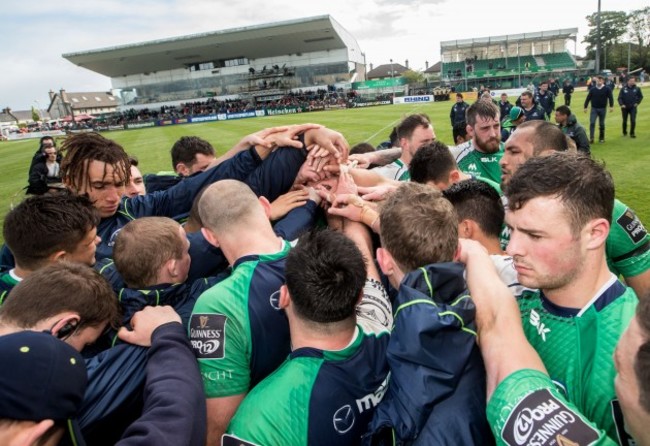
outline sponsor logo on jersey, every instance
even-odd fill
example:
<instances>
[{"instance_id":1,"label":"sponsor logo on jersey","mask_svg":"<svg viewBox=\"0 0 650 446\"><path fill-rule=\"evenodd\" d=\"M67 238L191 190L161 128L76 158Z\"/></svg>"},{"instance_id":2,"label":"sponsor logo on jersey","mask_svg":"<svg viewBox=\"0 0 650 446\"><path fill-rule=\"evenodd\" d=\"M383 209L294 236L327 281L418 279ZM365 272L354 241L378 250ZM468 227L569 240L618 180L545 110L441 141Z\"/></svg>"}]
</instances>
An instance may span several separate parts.
<instances>
[{"instance_id":1,"label":"sponsor logo on jersey","mask_svg":"<svg viewBox=\"0 0 650 446\"><path fill-rule=\"evenodd\" d=\"M645 228L634 212L628 208L617 220L617 222L623 229L628 236L635 244L641 242L647 234L647 232Z\"/></svg>"},{"instance_id":2,"label":"sponsor logo on jersey","mask_svg":"<svg viewBox=\"0 0 650 446\"><path fill-rule=\"evenodd\" d=\"M269 302L272 308L276 310L281 310L279 301L280 299L280 290L278 290L271 294L271 295L269 299Z\"/></svg>"},{"instance_id":3,"label":"sponsor logo on jersey","mask_svg":"<svg viewBox=\"0 0 650 446\"><path fill-rule=\"evenodd\" d=\"M539 313L535 310L531 310L529 321L532 326L536 328L537 332L544 342L546 342L546 334L551 331L541 320Z\"/></svg>"},{"instance_id":4,"label":"sponsor logo on jersey","mask_svg":"<svg viewBox=\"0 0 650 446\"><path fill-rule=\"evenodd\" d=\"M498 161L496 156L492 156L490 157L481 157L480 159L482 163L493 163Z\"/></svg>"},{"instance_id":5,"label":"sponsor logo on jersey","mask_svg":"<svg viewBox=\"0 0 650 446\"><path fill-rule=\"evenodd\" d=\"M474 163L470 163L468 166L468 170L474 171L478 170L477 167L478 166Z\"/></svg>"},{"instance_id":6,"label":"sponsor logo on jersey","mask_svg":"<svg viewBox=\"0 0 650 446\"><path fill-rule=\"evenodd\" d=\"M225 328L227 317L221 314L192 314L189 326L189 335L191 344L197 359L221 359L225 357Z\"/></svg>"},{"instance_id":7,"label":"sponsor logo on jersey","mask_svg":"<svg viewBox=\"0 0 650 446\"><path fill-rule=\"evenodd\" d=\"M533 392L524 397L511 412L501 432L502 439L508 446L534 446L571 445L575 444L582 445L590 444L599 438L598 431L589 425L575 412L569 408L560 400L551 394L548 389L542 389Z\"/></svg>"},{"instance_id":8,"label":"sponsor logo on jersey","mask_svg":"<svg viewBox=\"0 0 650 446\"><path fill-rule=\"evenodd\" d=\"M353 427L355 420L355 415L352 406L348 404L343 406L337 410L334 414L333 419L333 425L335 430L340 434L344 434L348 432Z\"/></svg>"},{"instance_id":9,"label":"sponsor logo on jersey","mask_svg":"<svg viewBox=\"0 0 650 446\"><path fill-rule=\"evenodd\" d=\"M366 410L369 410L375 407L380 403L384 396L387 389L387 386L390 374L388 374L385 379L377 389L373 392L368 394L361 398L356 400L356 404L360 414Z\"/></svg>"}]
</instances>

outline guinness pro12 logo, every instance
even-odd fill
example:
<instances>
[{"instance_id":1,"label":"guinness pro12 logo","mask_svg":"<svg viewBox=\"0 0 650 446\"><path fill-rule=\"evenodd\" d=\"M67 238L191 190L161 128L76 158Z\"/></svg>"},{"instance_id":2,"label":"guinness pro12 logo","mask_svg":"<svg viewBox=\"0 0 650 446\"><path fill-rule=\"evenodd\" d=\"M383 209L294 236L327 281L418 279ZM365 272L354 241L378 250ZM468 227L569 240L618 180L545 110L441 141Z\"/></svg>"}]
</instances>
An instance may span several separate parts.
<instances>
[{"instance_id":1,"label":"guinness pro12 logo","mask_svg":"<svg viewBox=\"0 0 650 446\"><path fill-rule=\"evenodd\" d=\"M192 314L189 326L189 335L192 347L198 359L222 359L225 355L225 328L227 317L221 314Z\"/></svg>"}]
</instances>

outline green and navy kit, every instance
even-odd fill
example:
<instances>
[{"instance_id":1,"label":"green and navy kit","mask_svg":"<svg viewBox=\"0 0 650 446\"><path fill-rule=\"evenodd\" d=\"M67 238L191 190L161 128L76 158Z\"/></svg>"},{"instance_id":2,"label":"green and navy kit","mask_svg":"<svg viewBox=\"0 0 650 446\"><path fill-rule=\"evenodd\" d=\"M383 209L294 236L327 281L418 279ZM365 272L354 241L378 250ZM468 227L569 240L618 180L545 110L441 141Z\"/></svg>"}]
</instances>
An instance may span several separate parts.
<instances>
[{"instance_id":1,"label":"green and navy kit","mask_svg":"<svg viewBox=\"0 0 650 446\"><path fill-rule=\"evenodd\" d=\"M614 446L618 444L608 437L603 430L590 421L570 402L558 391L549 376L537 370L524 369L511 373L498 385L488 403L487 412L488 420L498 446L521 446L525 445L548 446L576 445L585 446Z\"/></svg>"},{"instance_id":2,"label":"green and navy kit","mask_svg":"<svg viewBox=\"0 0 650 446\"><path fill-rule=\"evenodd\" d=\"M617 404L614 386L615 370L612 356L621 335L634 315L638 299L631 288L626 288L613 274L610 279L583 309L559 307L548 300L540 291L524 293L518 301L525 334L527 339L540 356L552 380L571 403L575 404L579 411L613 439L624 436L623 424L614 422Z\"/></svg>"},{"instance_id":3,"label":"green and navy kit","mask_svg":"<svg viewBox=\"0 0 650 446\"><path fill-rule=\"evenodd\" d=\"M397 159L391 163L384 166L379 167L372 169L374 171L378 173L383 177L393 180L400 181L410 181L410 175L407 164L406 166L401 159Z\"/></svg>"},{"instance_id":4,"label":"green and navy kit","mask_svg":"<svg viewBox=\"0 0 650 446\"><path fill-rule=\"evenodd\" d=\"M279 291L284 282L284 264L290 248L289 243L283 241L282 250L272 255L248 255L237 260L229 277L203 293L195 304L189 323L189 336L203 378L206 395L209 399L245 393L277 368L286 358L290 351L290 341L288 324L285 314L279 307Z\"/></svg>"},{"instance_id":5,"label":"green and navy kit","mask_svg":"<svg viewBox=\"0 0 650 446\"><path fill-rule=\"evenodd\" d=\"M608 264L611 271L618 275L620 274L626 277L632 277L645 272L650 268L650 236L637 215L632 210L619 200L615 200L610 231L606 244L606 252Z\"/></svg>"},{"instance_id":6,"label":"green and navy kit","mask_svg":"<svg viewBox=\"0 0 650 446\"><path fill-rule=\"evenodd\" d=\"M10 291L20 282L20 279L14 274L13 269L0 275L0 305L2 305Z\"/></svg>"},{"instance_id":7,"label":"green and navy kit","mask_svg":"<svg viewBox=\"0 0 650 446\"><path fill-rule=\"evenodd\" d=\"M253 389L240 406L230 424L222 444L289 445L359 445L374 411L374 408L383 397L387 385L388 369L385 354L389 339L388 331L372 332L358 325L352 343L342 350L329 351L312 348L301 348L292 352L286 362L277 370Z\"/></svg>"},{"instance_id":8,"label":"green and navy kit","mask_svg":"<svg viewBox=\"0 0 650 446\"><path fill-rule=\"evenodd\" d=\"M471 142L461 150L456 156L456 160L458 167L461 171L480 179L486 178L496 183L500 183L501 175L501 171L499 163L504 153L504 144L500 143L499 150L495 153L489 154L480 152L473 147Z\"/></svg>"}]
</instances>

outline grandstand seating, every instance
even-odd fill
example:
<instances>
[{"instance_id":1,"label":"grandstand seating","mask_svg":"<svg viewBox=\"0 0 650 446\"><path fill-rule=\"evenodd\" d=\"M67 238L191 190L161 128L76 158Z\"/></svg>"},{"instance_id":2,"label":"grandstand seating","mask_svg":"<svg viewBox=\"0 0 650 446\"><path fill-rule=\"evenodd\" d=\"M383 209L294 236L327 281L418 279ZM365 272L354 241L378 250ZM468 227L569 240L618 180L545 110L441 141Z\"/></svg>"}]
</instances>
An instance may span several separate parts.
<instances>
[{"instance_id":1,"label":"grandstand seating","mask_svg":"<svg viewBox=\"0 0 650 446\"><path fill-rule=\"evenodd\" d=\"M469 78L488 76L492 77L497 76L505 76L517 73L520 66L522 72L532 72L567 69L574 69L576 65L574 60L570 54L566 52L534 56L526 56L489 59L481 59L473 61L473 71L466 74ZM456 77L457 70L460 70L461 77L465 77L465 61L445 63L443 67L443 76L447 76L450 71L452 77Z\"/></svg>"},{"instance_id":2,"label":"grandstand seating","mask_svg":"<svg viewBox=\"0 0 650 446\"><path fill-rule=\"evenodd\" d=\"M542 55L546 65L546 67L556 69L573 69L576 67L576 63L570 54L566 52L558 53L546 54Z\"/></svg>"}]
</instances>

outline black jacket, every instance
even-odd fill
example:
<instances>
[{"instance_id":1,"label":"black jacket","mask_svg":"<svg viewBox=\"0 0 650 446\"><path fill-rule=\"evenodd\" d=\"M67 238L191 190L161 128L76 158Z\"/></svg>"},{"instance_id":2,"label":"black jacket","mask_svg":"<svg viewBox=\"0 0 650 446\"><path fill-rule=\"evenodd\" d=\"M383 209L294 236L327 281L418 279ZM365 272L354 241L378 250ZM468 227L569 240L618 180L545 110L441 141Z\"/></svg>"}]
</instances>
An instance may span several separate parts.
<instances>
[{"instance_id":1,"label":"black jacket","mask_svg":"<svg viewBox=\"0 0 650 446\"><path fill-rule=\"evenodd\" d=\"M585 100L584 107L586 109L591 101L592 108L607 108L607 102L609 102L609 108L613 107L613 97L612 90L606 86L601 87L603 88L594 87L590 89L587 96Z\"/></svg>"},{"instance_id":2,"label":"black jacket","mask_svg":"<svg viewBox=\"0 0 650 446\"><path fill-rule=\"evenodd\" d=\"M640 104L643 99L643 95L641 89L636 85L633 87L624 86L620 91L618 97L618 104L621 106L625 105L626 108L630 109L636 105Z\"/></svg>"}]
</instances>

